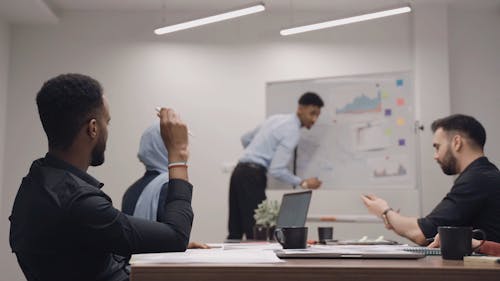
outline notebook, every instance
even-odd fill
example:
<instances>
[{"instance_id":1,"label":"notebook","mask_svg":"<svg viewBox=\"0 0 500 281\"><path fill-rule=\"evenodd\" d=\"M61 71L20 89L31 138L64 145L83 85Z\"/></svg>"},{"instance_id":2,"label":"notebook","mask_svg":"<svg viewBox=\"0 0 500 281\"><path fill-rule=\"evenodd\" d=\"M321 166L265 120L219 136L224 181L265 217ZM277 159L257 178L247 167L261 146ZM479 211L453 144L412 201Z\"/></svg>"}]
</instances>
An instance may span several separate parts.
<instances>
[{"instance_id":1,"label":"notebook","mask_svg":"<svg viewBox=\"0 0 500 281\"><path fill-rule=\"evenodd\" d=\"M436 248L420 247L404 247L403 250L405 251L422 253L428 256L439 256L441 255L441 251L440 248Z\"/></svg>"},{"instance_id":2,"label":"notebook","mask_svg":"<svg viewBox=\"0 0 500 281\"><path fill-rule=\"evenodd\" d=\"M288 193L284 194L281 203L277 219L276 228L285 227L304 227L307 217L310 201L312 194L312 190L302 192Z\"/></svg>"},{"instance_id":3,"label":"notebook","mask_svg":"<svg viewBox=\"0 0 500 281\"><path fill-rule=\"evenodd\" d=\"M422 253L428 256L441 256L441 249L439 248L418 247L403 247L405 248L401 248L405 251L413 252L417 252ZM483 254L476 253L472 253L472 256L483 256Z\"/></svg>"},{"instance_id":4,"label":"notebook","mask_svg":"<svg viewBox=\"0 0 500 281\"><path fill-rule=\"evenodd\" d=\"M405 251L400 248L400 246L361 246L314 246L304 249L290 249L276 250L275 252L278 257L286 259L289 258L298 258L305 259L303 258L326 259L417 259L425 257L425 254L420 252L415 252Z\"/></svg>"}]
</instances>

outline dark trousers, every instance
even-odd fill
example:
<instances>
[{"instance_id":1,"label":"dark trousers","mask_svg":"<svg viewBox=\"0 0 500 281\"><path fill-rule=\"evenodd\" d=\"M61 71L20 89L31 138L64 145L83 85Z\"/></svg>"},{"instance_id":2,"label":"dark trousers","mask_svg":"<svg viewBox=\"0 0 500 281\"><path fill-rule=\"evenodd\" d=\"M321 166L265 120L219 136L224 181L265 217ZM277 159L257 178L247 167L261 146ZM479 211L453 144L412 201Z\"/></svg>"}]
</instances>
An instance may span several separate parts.
<instances>
[{"instance_id":1,"label":"dark trousers","mask_svg":"<svg viewBox=\"0 0 500 281\"><path fill-rule=\"evenodd\" d=\"M255 223L254 215L254 211L261 202L266 199L265 191L267 183L266 169L259 165L251 163L239 163L235 168L231 176L229 194L229 215L228 226L229 232L228 239L242 239L244 233L247 239L253 239L253 227Z\"/></svg>"}]
</instances>

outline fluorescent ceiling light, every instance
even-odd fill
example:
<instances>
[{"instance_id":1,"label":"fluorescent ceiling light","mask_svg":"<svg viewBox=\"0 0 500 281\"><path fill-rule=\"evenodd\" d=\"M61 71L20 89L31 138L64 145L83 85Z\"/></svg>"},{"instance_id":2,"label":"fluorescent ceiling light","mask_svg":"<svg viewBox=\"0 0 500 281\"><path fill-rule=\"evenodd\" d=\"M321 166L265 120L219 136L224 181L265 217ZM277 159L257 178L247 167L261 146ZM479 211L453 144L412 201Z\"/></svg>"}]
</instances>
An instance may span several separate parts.
<instances>
[{"instance_id":1,"label":"fluorescent ceiling light","mask_svg":"<svg viewBox=\"0 0 500 281\"><path fill-rule=\"evenodd\" d=\"M379 18L384 17L410 12L411 8L408 6L404 7L372 13L356 16L325 22L297 27L288 29L281 30L280 34L284 36L316 30L337 26L358 22Z\"/></svg>"},{"instance_id":2,"label":"fluorescent ceiling light","mask_svg":"<svg viewBox=\"0 0 500 281\"><path fill-rule=\"evenodd\" d=\"M234 18L251 14L264 11L265 9L264 4L259 4L253 6L220 14L212 16L190 21L173 25L167 26L154 30L154 34L160 35L174 32L199 26L203 25L217 22Z\"/></svg>"}]
</instances>

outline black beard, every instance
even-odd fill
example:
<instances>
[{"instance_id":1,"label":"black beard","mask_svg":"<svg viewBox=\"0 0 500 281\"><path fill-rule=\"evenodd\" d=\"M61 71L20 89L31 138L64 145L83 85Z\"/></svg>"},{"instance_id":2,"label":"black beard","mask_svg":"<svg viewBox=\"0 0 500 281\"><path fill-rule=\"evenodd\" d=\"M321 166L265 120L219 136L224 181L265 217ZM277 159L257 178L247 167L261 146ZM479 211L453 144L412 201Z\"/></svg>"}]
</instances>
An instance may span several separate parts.
<instances>
[{"instance_id":1,"label":"black beard","mask_svg":"<svg viewBox=\"0 0 500 281\"><path fill-rule=\"evenodd\" d=\"M453 155L450 150L448 150L444 157L444 158L441 164L440 164L443 171L446 175L454 175L458 173L457 164L457 160Z\"/></svg>"},{"instance_id":2,"label":"black beard","mask_svg":"<svg viewBox=\"0 0 500 281\"><path fill-rule=\"evenodd\" d=\"M92 151L91 160L91 161L90 165L96 167L94 166L99 166L103 164L105 159L105 155L104 153L106 145L105 144L97 144Z\"/></svg>"}]
</instances>

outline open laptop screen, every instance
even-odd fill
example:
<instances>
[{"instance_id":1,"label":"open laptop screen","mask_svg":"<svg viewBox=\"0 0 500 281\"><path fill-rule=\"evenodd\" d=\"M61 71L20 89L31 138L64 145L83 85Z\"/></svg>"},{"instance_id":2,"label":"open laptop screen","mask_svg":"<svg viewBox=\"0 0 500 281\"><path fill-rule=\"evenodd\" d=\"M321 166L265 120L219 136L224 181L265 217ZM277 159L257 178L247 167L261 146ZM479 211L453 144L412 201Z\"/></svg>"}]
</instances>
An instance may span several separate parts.
<instances>
[{"instance_id":1,"label":"open laptop screen","mask_svg":"<svg viewBox=\"0 0 500 281\"><path fill-rule=\"evenodd\" d=\"M312 194L312 190L301 192L289 193L284 194L281 203L277 219L277 228L282 227L288 227L292 226L301 227L305 226L305 224L308 212L310 201Z\"/></svg>"}]
</instances>

